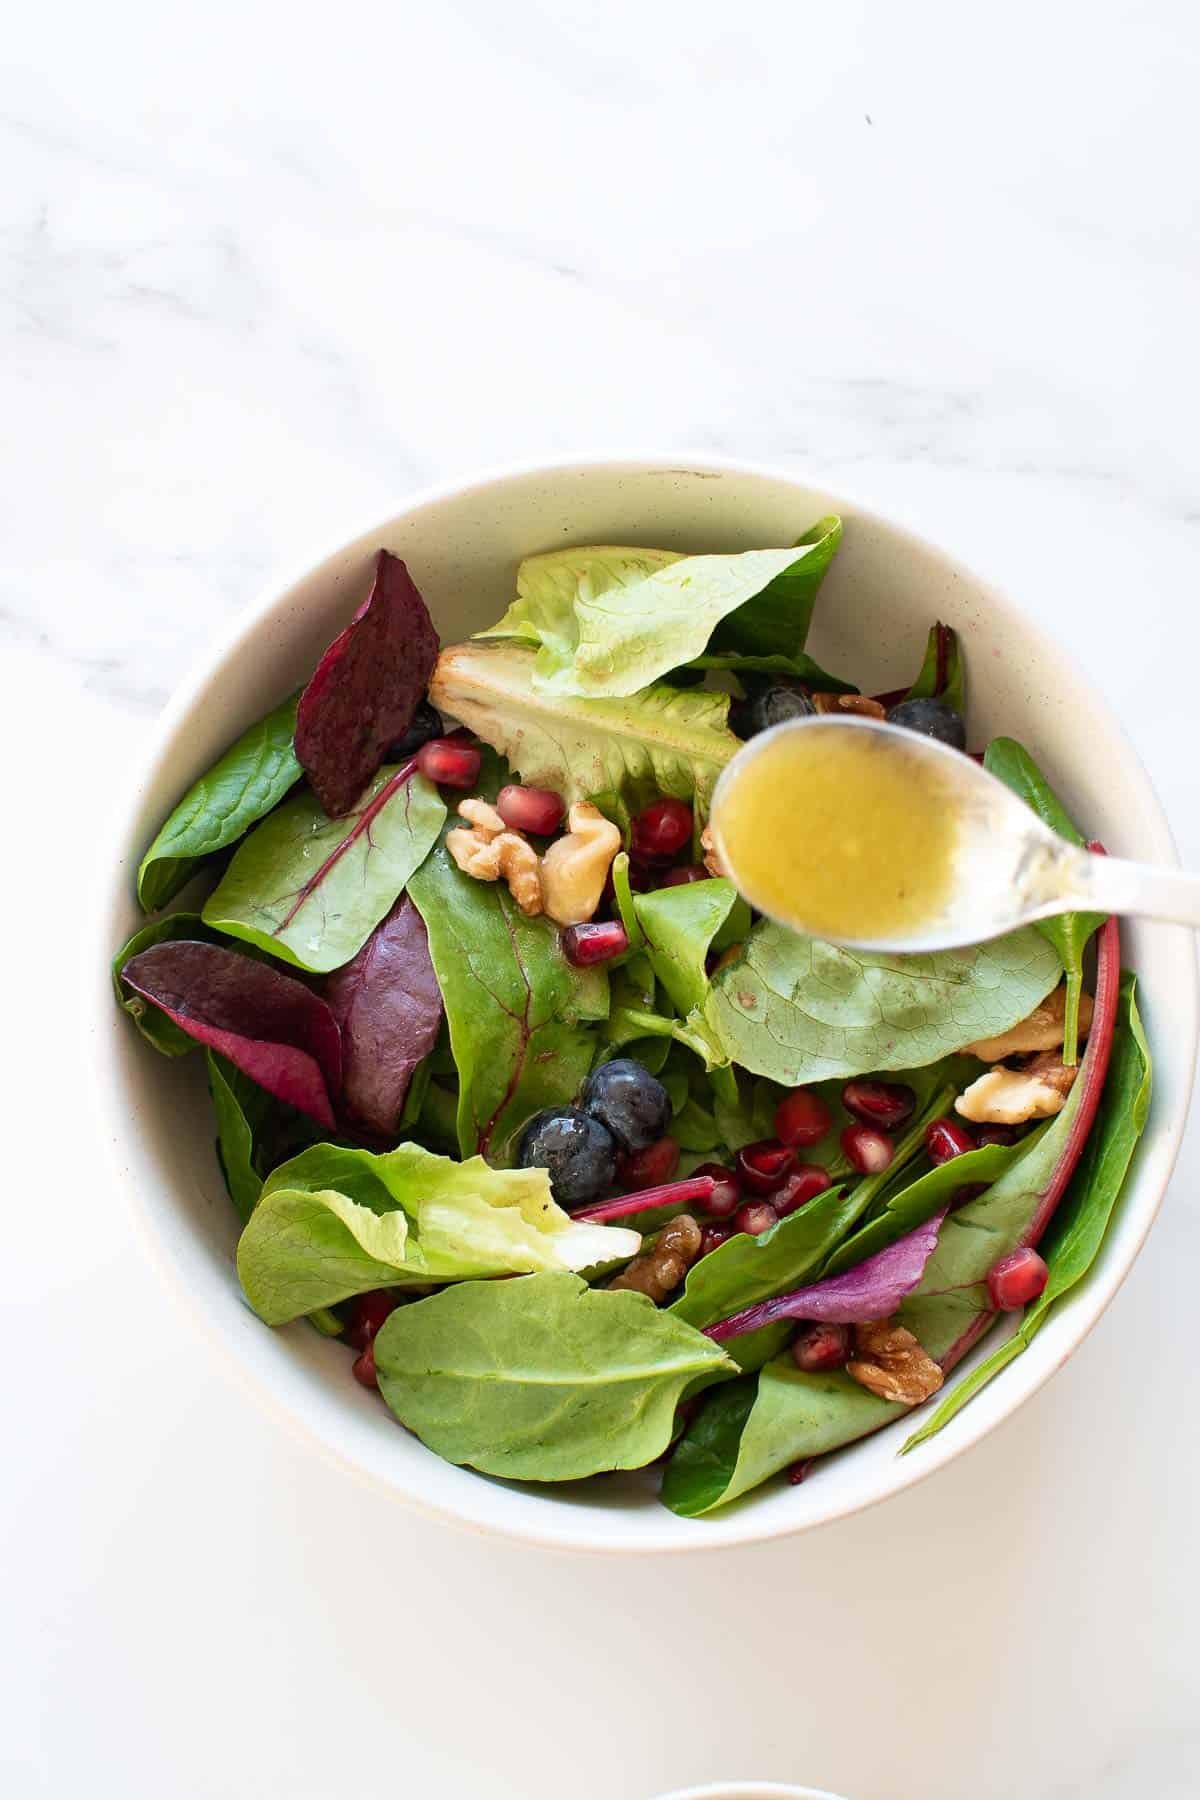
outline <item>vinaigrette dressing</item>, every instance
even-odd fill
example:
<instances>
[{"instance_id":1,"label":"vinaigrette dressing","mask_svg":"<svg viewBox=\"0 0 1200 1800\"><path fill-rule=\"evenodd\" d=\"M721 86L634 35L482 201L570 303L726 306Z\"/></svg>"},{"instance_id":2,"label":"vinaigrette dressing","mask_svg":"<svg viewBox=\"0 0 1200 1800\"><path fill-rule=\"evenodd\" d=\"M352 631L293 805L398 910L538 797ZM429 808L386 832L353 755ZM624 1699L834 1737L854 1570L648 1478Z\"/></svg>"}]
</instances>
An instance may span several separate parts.
<instances>
[{"instance_id":1,"label":"vinaigrette dressing","mask_svg":"<svg viewBox=\"0 0 1200 1800\"><path fill-rule=\"evenodd\" d=\"M806 934L844 941L903 938L921 934L944 912L952 896L960 826L951 783L919 752L909 755L893 741L883 741L869 729L846 723L839 728L793 728L766 740L722 777L711 819L723 857L739 887L760 910Z\"/></svg>"}]
</instances>

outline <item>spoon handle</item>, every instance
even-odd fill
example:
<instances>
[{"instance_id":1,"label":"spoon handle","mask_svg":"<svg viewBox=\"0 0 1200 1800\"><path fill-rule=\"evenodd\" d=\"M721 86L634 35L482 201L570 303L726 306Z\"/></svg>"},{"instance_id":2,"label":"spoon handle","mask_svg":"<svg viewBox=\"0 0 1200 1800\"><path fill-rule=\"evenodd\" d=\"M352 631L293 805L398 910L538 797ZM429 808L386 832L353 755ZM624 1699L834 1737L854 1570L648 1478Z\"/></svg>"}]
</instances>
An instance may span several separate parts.
<instances>
[{"instance_id":1,"label":"spoon handle","mask_svg":"<svg viewBox=\"0 0 1200 1800\"><path fill-rule=\"evenodd\" d=\"M1111 857L1080 853L1077 863L1073 857L1070 891L1061 892L1054 900L1037 909L1036 917L1047 917L1070 910L1086 909L1098 912L1147 917L1200 928L1200 875Z\"/></svg>"}]
</instances>

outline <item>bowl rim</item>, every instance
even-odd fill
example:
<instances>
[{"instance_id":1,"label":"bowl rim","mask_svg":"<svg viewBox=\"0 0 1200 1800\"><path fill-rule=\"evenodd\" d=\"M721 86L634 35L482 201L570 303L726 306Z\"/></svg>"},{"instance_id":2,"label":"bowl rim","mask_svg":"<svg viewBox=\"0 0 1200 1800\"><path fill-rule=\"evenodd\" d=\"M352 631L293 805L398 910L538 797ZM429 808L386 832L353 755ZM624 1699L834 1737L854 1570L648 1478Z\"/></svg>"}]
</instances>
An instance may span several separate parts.
<instances>
[{"instance_id":1,"label":"bowl rim","mask_svg":"<svg viewBox=\"0 0 1200 1800\"><path fill-rule=\"evenodd\" d=\"M888 1481L873 1492L849 1498L815 1518L767 1521L766 1510L743 1505L701 1522L710 1529L690 1540L676 1533L680 1521L647 1517L637 1542L607 1541L601 1528L576 1524L574 1508L562 1507L556 1525L488 1518L486 1503L469 1510L393 1481L330 1439L240 1356L204 1299L188 1285L156 1221L154 1204L138 1181L127 1183L127 1207L146 1253L178 1295L195 1330L220 1352L220 1361L255 1401L330 1463L417 1511L468 1530L561 1551L617 1555L700 1553L789 1537L830 1525L911 1489L978 1445L1036 1394L1090 1334L1137 1261L1165 1196L1186 1127L1200 1044L1200 972L1194 947L1185 987L1172 991L1175 1014L1187 1013L1187 1055L1174 1070L1181 1105L1162 1125L1154 1190L1143 1197L1138 1227L1118 1265L1089 1278L1085 1304L1076 1303L1060 1354L1041 1367L1021 1359L1024 1381L1008 1380L1008 1402L955 1421L957 1430L925 1445L922 1459L895 1458ZM626 469L632 474L734 475L819 491L848 513L868 519L914 550L966 572L989 603L1014 614L1039 651L1064 663L1088 691L1123 762L1140 775L1171 865L1180 866L1174 837L1149 774L1112 706L1074 656L1012 597L948 548L819 471L706 452L615 449L513 459L422 486L333 543L324 532L316 549L271 578L196 655L137 752L128 760L109 810L105 843L126 843L137 820L143 791L200 695L275 607L303 581L364 538L382 535L399 520L430 507L512 481ZM102 1042L111 1017L112 922L126 896L107 863L97 873L91 968L103 976L94 984L90 1028ZM92 1102L118 1192L121 1174L119 1143L128 1125L115 1058L103 1050Z\"/></svg>"}]
</instances>

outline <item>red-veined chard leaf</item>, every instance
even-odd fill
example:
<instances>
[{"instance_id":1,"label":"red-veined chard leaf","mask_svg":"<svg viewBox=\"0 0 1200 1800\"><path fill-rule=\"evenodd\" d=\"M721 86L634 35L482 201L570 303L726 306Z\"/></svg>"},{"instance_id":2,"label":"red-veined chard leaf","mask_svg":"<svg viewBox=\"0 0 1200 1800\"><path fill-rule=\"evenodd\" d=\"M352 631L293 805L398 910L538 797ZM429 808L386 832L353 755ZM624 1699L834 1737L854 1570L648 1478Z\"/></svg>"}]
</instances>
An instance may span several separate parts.
<instances>
[{"instance_id":1,"label":"red-veined chard leaf","mask_svg":"<svg viewBox=\"0 0 1200 1800\"><path fill-rule=\"evenodd\" d=\"M425 605L403 562L385 550L379 552L372 590L348 626L327 649L299 700L295 728L295 751L326 813L333 819L349 812L384 761L390 745L404 735L425 692L437 658L438 638Z\"/></svg>"},{"instance_id":2,"label":"red-veined chard leaf","mask_svg":"<svg viewBox=\"0 0 1200 1800\"><path fill-rule=\"evenodd\" d=\"M169 1017L122 981L121 971L132 958L160 943L179 940L219 941L218 934L209 930L197 913L181 912L153 921L135 932L116 954L111 965L112 982L117 1003L133 1020L142 1036L162 1054L177 1057L194 1050L196 1040L173 1023Z\"/></svg>"},{"instance_id":3,"label":"red-veined chard leaf","mask_svg":"<svg viewBox=\"0 0 1200 1800\"><path fill-rule=\"evenodd\" d=\"M410 897L402 897L350 962L327 977L323 992L341 1029L343 1054L343 1108L349 1120L384 1137L396 1132L415 1067L434 1048L442 1017L442 999L430 956L425 925Z\"/></svg>"},{"instance_id":4,"label":"red-veined chard leaf","mask_svg":"<svg viewBox=\"0 0 1200 1800\"><path fill-rule=\"evenodd\" d=\"M132 957L122 968L121 981L167 1015L181 1031L224 1056L266 1090L331 1129L334 1125L334 1102L341 1085L341 1052L338 1026L327 1004L299 981L268 964L212 944L192 941L163 942Z\"/></svg>"},{"instance_id":5,"label":"red-veined chard leaf","mask_svg":"<svg viewBox=\"0 0 1200 1800\"><path fill-rule=\"evenodd\" d=\"M525 918L502 883L482 883L463 874L440 846L412 879L409 891L427 927L429 948L444 1003L459 1081L458 1134L462 1155L480 1153L501 1164L511 1160L514 1136L540 1108L572 1104L590 1067L596 1043L584 1024L607 1014L608 984L603 969L575 970L565 961L557 929L545 917Z\"/></svg>"},{"instance_id":6,"label":"red-veined chard leaf","mask_svg":"<svg viewBox=\"0 0 1200 1800\"><path fill-rule=\"evenodd\" d=\"M335 820L328 819L315 795L304 791L285 803L244 840L202 912L206 922L227 934L245 940L294 965L322 974L346 964L361 948L434 844L446 815L438 791L411 764L381 770L360 796L354 812Z\"/></svg>"},{"instance_id":7,"label":"red-veined chard leaf","mask_svg":"<svg viewBox=\"0 0 1200 1800\"><path fill-rule=\"evenodd\" d=\"M303 774L293 747L297 700L294 695L248 729L188 790L161 828L142 860L137 877L138 898L144 910L151 912L168 903L191 878L204 858L234 843L278 803Z\"/></svg>"}]
</instances>

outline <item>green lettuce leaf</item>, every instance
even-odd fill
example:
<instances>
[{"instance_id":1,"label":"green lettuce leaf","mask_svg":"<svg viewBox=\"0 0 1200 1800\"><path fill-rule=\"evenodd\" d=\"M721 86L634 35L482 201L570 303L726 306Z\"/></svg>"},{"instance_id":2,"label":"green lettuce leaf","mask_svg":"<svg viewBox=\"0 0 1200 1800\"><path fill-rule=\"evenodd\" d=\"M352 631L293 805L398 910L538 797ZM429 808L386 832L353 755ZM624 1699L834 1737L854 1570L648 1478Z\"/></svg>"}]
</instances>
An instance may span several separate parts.
<instances>
[{"instance_id":1,"label":"green lettuce leaf","mask_svg":"<svg viewBox=\"0 0 1200 1800\"><path fill-rule=\"evenodd\" d=\"M608 982L604 969L576 970L564 959L559 932L546 918L525 918L502 883L485 883L464 875L440 846L409 883L409 893L426 923L430 951L446 1011L452 1050L459 1077L458 1138L464 1156L478 1151L501 1165L513 1159L516 1135L540 1108L572 1104L589 1070L596 1046L585 1024L605 1018L608 1011Z\"/></svg>"},{"instance_id":2,"label":"green lettuce leaf","mask_svg":"<svg viewBox=\"0 0 1200 1800\"><path fill-rule=\"evenodd\" d=\"M999 1034L1026 1017L1061 977L1060 956L1033 927L976 947L917 957L851 951L803 936L764 920L753 929L742 955L713 979L703 1016L731 1059L748 1070L790 1087L830 1078L919 1067L938 1060L977 1038Z\"/></svg>"},{"instance_id":3,"label":"green lettuce leaf","mask_svg":"<svg viewBox=\"0 0 1200 1800\"><path fill-rule=\"evenodd\" d=\"M791 652L802 648L818 584L840 536L840 522L829 519L815 537L789 548L694 556L618 546L579 546L527 558L518 571L518 599L498 625L476 636L537 646L531 682L540 692L596 698L630 696L703 652L715 629L741 608L745 616L735 628L732 648L769 648Z\"/></svg>"},{"instance_id":4,"label":"green lettuce leaf","mask_svg":"<svg viewBox=\"0 0 1200 1800\"><path fill-rule=\"evenodd\" d=\"M137 878L138 900L147 912L163 907L191 878L203 858L235 842L275 806L304 773L293 750L297 695L293 696L247 730L191 788L169 816L145 854Z\"/></svg>"},{"instance_id":5,"label":"green lettuce leaf","mask_svg":"<svg viewBox=\"0 0 1200 1800\"><path fill-rule=\"evenodd\" d=\"M309 790L282 805L246 838L202 911L206 922L220 931L253 944L288 963L315 972L327 972L349 962L390 909L437 839L447 812L436 788L418 773L400 782L396 767L384 767L369 784L352 813L331 821Z\"/></svg>"},{"instance_id":6,"label":"green lettuce leaf","mask_svg":"<svg viewBox=\"0 0 1200 1800\"><path fill-rule=\"evenodd\" d=\"M714 879L632 895L632 906L654 974L683 1018L703 1007L710 989L705 959L735 913L744 936L750 931L750 909L729 880Z\"/></svg>"},{"instance_id":7,"label":"green lettuce leaf","mask_svg":"<svg viewBox=\"0 0 1200 1800\"><path fill-rule=\"evenodd\" d=\"M657 684L624 698L588 699L538 691L533 684L535 653L524 643L454 645L442 652L430 689L430 699L442 714L458 720L503 754L525 783L559 791L568 803L598 795L618 795L634 812L658 794L693 800L703 816L720 771L741 745L726 723L729 695Z\"/></svg>"},{"instance_id":8,"label":"green lettuce leaf","mask_svg":"<svg viewBox=\"0 0 1200 1800\"><path fill-rule=\"evenodd\" d=\"M459 1164L408 1142L385 1154L322 1143L303 1153L272 1173L239 1241L238 1274L252 1307L273 1326L379 1286L408 1286L543 1270L572 1271L633 1256L641 1243L638 1232L574 1220L554 1203L545 1169L495 1170L477 1156Z\"/></svg>"},{"instance_id":9,"label":"green lettuce leaf","mask_svg":"<svg viewBox=\"0 0 1200 1800\"><path fill-rule=\"evenodd\" d=\"M714 633L709 648L711 653L730 652L751 656L798 656L805 644L817 593L842 538L842 524L836 514L819 519L799 540L798 547L809 552L774 579L760 594L724 619Z\"/></svg>"},{"instance_id":10,"label":"green lettuce leaf","mask_svg":"<svg viewBox=\"0 0 1200 1800\"><path fill-rule=\"evenodd\" d=\"M989 744L984 757L984 767L1007 785L1049 828L1075 846L1083 846L1084 839L1029 753L1015 740L1000 737ZM1083 978L1082 961L1089 939L1104 921L1104 913L1075 912L1040 921L1034 926L1058 952L1066 975L1067 990L1064 1023L1064 1064L1073 1065L1077 1059L1079 1005Z\"/></svg>"},{"instance_id":11,"label":"green lettuce leaf","mask_svg":"<svg viewBox=\"0 0 1200 1800\"><path fill-rule=\"evenodd\" d=\"M1050 1270L1044 1294L1024 1313L1016 1332L949 1392L926 1423L903 1444L904 1453L935 1435L990 1381L1029 1346L1057 1301L1087 1275L1098 1254L1148 1115L1152 1083L1151 1059L1135 997L1135 978L1127 972L1123 979L1112 1054L1099 1114L1089 1136L1085 1151L1041 1250Z\"/></svg>"},{"instance_id":12,"label":"green lettuce leaf","mask_svg":"<svg viewBox=\"0 0 1200 1800\"><path fill-rule=\"evenodd\" d=\"M671 1439L677 1405L686 1392L733 1372L734 1366L719 1347L639 1294L593 1289L570 1275L538 1274L519 1281L462 1284L392 1313L375 1339L375 1359L382 1396L402 1423L445 1459L510 1479L565 1481L612 1469L643 1467L663 1451Z\"/></svg>"}]
</instances>

